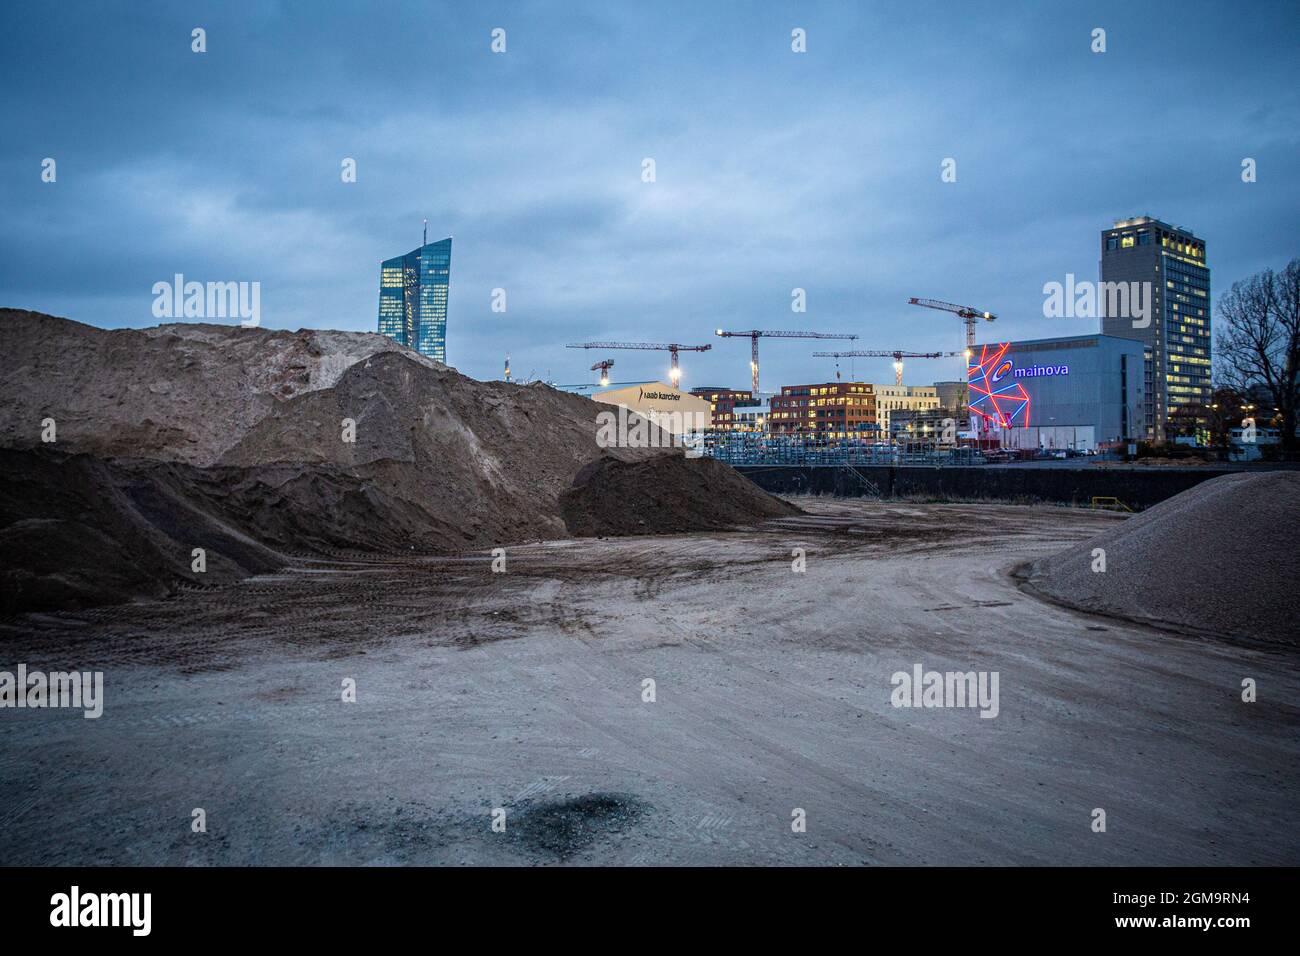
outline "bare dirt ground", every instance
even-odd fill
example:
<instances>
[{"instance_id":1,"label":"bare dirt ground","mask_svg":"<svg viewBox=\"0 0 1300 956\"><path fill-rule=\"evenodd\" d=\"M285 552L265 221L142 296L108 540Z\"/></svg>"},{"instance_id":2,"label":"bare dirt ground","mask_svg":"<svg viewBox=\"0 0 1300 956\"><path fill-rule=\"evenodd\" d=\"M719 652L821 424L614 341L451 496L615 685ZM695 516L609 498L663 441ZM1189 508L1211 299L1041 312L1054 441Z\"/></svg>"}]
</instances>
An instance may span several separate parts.
<instances>
[{"instance_id":1,"label":"bare dirt ground","mask_svg":"<svg viewBox=\"0 0 1300 956\"><path fill-rule=\"evenodd\" d=\"M7 864L1300 864L1300 681L1293 647L1178 636L1050 605L1020 591L1012 568L1108 529L1123 517L1052 507L906 504L802 499L809 513L745 532L549 542L509 548L505 573L492 573L490 553L408 561L339 558L157 602L0 624L0 668L104 670L105 716L95 721L68 710L0 710L0 862ZM893 708L890 675L913 668L1000 672L1000 716L984 720L976 710ZM1244 677L1258 681L1259 701L1241 702ZM206 810L207 833L191 833L192 809ZM792 572L792 549L806 548L807 572ZM1091 831L1094 807L1106 810L1106 833ZM356 680L356 703L340 700L345 678ZM495 807L506 808L506 832L491 829ZM806 812L807 832L791 832L794 809ZM656 702L642 702L644 679L655 680Z\"/></svg>"}]
</instances>

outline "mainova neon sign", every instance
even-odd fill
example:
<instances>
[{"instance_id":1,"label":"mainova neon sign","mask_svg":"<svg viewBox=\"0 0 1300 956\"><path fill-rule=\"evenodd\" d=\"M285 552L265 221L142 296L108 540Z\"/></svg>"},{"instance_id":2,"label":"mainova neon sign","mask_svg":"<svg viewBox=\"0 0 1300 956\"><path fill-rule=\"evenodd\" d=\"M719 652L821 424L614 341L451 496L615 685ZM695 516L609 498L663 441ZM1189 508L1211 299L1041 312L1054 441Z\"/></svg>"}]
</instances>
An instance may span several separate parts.
<instances>
[{"instance_id":1,"label":"mainova neon sign","mask_svg":"<svg viewBox=\"0 0 1300 956\"><path fill-rule=\"evenodd\" d=\"M1069 374L1069 367L1066 363L1058 365L1035 365L1022 368L1017 367L1012 370L1015 378L1050 376L1064 376Z\"/></svg>"},{"instance_id":2,"label":"mainova neon sign","mask_svg":"<svg viewBox=\"0 0 1300 956\"><path fill-rule=\"evenodd\" d=\"M1009 354L1010 342L994 346L982 346L979 356L972 356L968 366L969 412L985 423L985 430L996 428L1028 427L1030 422L1030 398L1023 385L1014 379L1042 375L1068 374L1068 366L1031 366L1018 370Z\"/></svg>"}]
</instances>

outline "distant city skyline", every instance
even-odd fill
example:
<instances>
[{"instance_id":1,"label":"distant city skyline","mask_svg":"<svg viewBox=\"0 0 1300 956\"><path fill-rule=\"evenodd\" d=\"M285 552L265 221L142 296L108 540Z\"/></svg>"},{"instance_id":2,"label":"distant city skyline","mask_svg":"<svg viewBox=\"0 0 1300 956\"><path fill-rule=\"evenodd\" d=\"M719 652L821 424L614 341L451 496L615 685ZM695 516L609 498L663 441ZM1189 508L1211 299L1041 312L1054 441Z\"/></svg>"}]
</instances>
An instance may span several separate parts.
<instances>
[{"instance_id":1,"label":"distant city skyline","mask_svg":"<svg viewBox=\"0 0 1300 956\"><path fill-rule=\"evenodd\" d=\"M749 385L748 341L714 337L716 327L857 333L856 349L953 350L963 345L957 317L907 306L908 296L935 297L997 312L980 338L1007 341L1098 332L1097 319L1043 317L1044 283L1098 278L1097 236L1117 219L1147 215L1192 231L1212 247L1215 297L1251 274L1295 258L1300 190L1292 171L1300 142L1299 28L1293 4L1182 4L1177 11L1106 2L1083 9L970 3L926 11L903 2L871 5L473 5L392 4L381 23L364 4L314 8L74 4L7 10L0 46L6 90L0 158L0 306L35 309L110 328L154 325L152 286L179 273L201 282L260 282L262 327L376 331L376 268L397 249L416 247L425 218L433 235L457 237L446 336L449 363L475 378L499 378L508 353L515 376L586 382L594 356L564 343L602 339L714 344L710 353L682 355L682 387ZM814 342L763 342L763 386L834 380L834 360L813 358ZM619 352L620 379L668 381L667 354ZM962 358L909 364L909 384L962 378ZM857 359L858 380L892 382L890 360ZM791 51L792 29L806 31L807 53ZM191 51L193 28L206 30L206 53ZM506 30L506 52L491 52L493 29ZM1106 30L1106 52L1092 52L1094 29ZM794 289L804 290L806 313L791 312ZM44 159L57 161L57 180L42 181ZM1257 181L1242 182L1243 160L1254 160ZM506 311L492 311L496 289L505 290Z\"/></svg>"}]
</instances>

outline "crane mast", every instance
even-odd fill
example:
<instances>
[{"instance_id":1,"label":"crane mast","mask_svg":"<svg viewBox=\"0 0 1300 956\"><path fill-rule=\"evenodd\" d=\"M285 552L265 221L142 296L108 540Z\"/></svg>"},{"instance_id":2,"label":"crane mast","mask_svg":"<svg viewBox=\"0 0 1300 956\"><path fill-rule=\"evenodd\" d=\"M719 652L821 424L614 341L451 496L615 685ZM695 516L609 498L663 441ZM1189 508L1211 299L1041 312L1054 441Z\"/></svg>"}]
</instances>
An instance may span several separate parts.
<instances>
[{"instance_id":1,"label":"crane mast","mask_svg":"<svg viewBox=\"0 0 1300 956\"><path fill-rule=\"evenodd\" d=\"M573 343L565 346L569 348L593 349L607 349L652 350L669 351L671 358L670 376L674 387L678 385L681 376L678 353L682 351L704 352L712 348L711 344L694 346L677 343L613 342L590 342L586 343Z\"/></svg>"},{"instance_id":2,"label":"crane mast","mask_svg":"<svg viewBox=\"0 0 1300 956\"><path fill-rule=\"evenodd\" d=\"M807 331L750 330L742 331L727 331L720 328L715 330L715 334L720 337L747 337L751 339L751 367L752 389L756 396L759 391L759 362L758 339L762 337L855 340L859 337L855 334L824 333Z\"/></svg>"},{"instance_id":3,"label":"crane mast","mask_svg":"<svg viewBox=\"0 0 1300 956\"><path fill-rule=\"evenodd\" d=\"M899 386L903 385L903 358L918 358L931 359L961 355L965 353L955 351L919 353L900 350L854 350L837 352L814 352L813 357L833 357L837 359L844 357L870 357L893 358L896 379L895 384Z\"/></svg>"},{"instance_id":4,"label":"crane mast","mask_svg":"<svg viewBox=\"0 0 1300 956\"><path fill-rule=\"evenodd\" d=\"M997 316L991 312L934 299L913 297L909 299L909 304L953 313L963 320L966 328L965 345L965 353L968 360L973 354L975 343L975 328L977 320L981 318L990 322L996 320Z\"/></svg>"}]
</instances>

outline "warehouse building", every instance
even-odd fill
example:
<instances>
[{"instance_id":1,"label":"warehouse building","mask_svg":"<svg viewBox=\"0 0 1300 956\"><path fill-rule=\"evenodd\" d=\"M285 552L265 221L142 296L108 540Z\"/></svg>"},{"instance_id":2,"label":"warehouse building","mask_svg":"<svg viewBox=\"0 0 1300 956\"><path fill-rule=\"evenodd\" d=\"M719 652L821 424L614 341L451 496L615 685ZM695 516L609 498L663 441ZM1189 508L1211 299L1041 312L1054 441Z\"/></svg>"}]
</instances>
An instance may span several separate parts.
<instances>
[{"instance_id":1,"label":"warehouse building","mask_svg":"<svg viewBox=\"0 0 1300 956\"><path fill-rule=\"evenodd\" d=\"M1106 335L1083 335L976 346L968 372L969 411L980 438L994 438L1005 448L1090 451L1132 441L1144 434L1143 342Z\"/></svg>"},{"instance_id":2,"label":"warehouse building","mask_svg":"<svg viewBox=\"0 0 1300 956\"><path fill-rule=\"evenodd\" d=\"M674 435L701 433L712 426L710 402L663 382L643 382L561 386L560 390L590 398L595 401L622 407L647 419Z\"/></svg>"}]
</instances>

